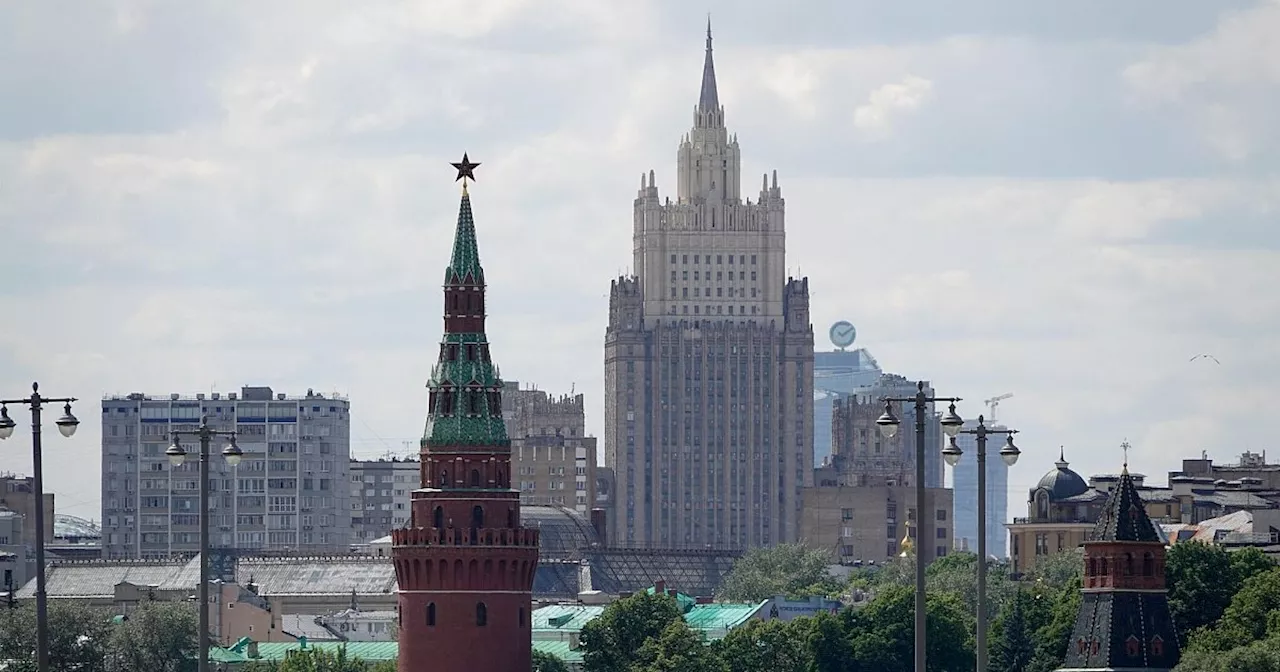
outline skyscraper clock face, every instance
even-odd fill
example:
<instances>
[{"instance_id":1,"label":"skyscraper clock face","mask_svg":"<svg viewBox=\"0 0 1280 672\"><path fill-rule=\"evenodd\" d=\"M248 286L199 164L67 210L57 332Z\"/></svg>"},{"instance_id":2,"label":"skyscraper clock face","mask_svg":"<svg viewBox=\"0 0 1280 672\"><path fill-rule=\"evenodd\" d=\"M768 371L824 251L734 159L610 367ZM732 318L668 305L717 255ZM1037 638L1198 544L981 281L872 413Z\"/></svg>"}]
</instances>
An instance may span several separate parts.
<instances>
[{"instance_id":1,"label":"skyscraper clock face","mask_svg":"<svg viewBox=\"0 0 1280 672\"><path fill-rule=\"evenodd\" d=\"M847 321L838 321L830 329L829 335L832 342L836 347L843 349L853 344L856 339L856 329L853 324Z\"/></svg>"}]
</instances>

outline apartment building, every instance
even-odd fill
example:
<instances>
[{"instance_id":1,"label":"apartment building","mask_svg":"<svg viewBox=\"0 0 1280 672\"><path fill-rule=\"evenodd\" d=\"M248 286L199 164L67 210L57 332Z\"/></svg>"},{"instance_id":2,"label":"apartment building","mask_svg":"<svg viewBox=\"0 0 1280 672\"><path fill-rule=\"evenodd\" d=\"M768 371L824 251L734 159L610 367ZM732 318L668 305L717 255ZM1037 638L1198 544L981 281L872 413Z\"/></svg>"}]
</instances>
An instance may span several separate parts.
<instances>
[{"instance_id":1,"label":"apartment building","mask_svg":"<svg viewBox=\"0 0 1280 672\"><path fill-rule=\"evenodd\" d=\"M597 438L585 436L584 394L553 396L532 386L522 390L518 382L508 381L503 394L503 418L511 442L513 465L523 505L565 506L587 515L595 504L597 480Z\"/></svg>"},{"instance_id":2,"label":"apartment building","mask_svg":"<svg viewBox=\"0 0 1280 672\"><path fill-rule=\"evenodd\" d=\"M33 548L36 540L35 517L36 510L34 478L27 476L20 476L10 473L0 474L0 509L6 509L15 513L23 518L22 539L11 543L21 543ZM44 542L49 544L54 542L55 495L46 491L43 495L43 508Z\"/></svg>"},{"instance_id":3,"label":"apartment building","mask_svg":"<svg viewBox=\"0 0 1280 672\"><path fill-rule=\"evenodd\" d=\"M218 431L234 431L244 456L238 467L232 467L221 458L222 440L212 447L209 468L211 546L244 551L291 551L317 553L348 550L351 536L349 475L350 439L349 401L345 397L308 392L302 397L276 393L269 387L242 387L239 393L154 396L142 393L107 396L102 401L102 545L105 558L169 557L197 552L199 545L199 442L190 436L204 417ZM171 466L164 454L176 430L191 457L178 467Z\"/></svg>"},{"instance_id":4,"label":"apartment building","mask_svg":"<svg viewBox=\"0 0 1280 672\"><path fill-rule=\"evenodd\" d=\"M365 544L390 534L391 529L404 526L410 518L410 497L412 490L420 486L420 462L410 458L382 458L375 460L351 460L349 468L352 544Z\"/></svg>"}]
</instances>

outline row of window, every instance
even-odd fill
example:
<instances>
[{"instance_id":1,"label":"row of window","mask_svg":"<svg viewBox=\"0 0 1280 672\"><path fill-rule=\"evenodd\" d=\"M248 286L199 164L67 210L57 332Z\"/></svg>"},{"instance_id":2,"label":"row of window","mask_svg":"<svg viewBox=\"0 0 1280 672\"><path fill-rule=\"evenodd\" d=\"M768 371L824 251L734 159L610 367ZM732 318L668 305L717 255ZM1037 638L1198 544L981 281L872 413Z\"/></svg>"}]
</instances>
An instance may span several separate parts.
<instances>
[{"instance_id":1,"label":"row of window","mask_svg":"<svg viewBox=\"0 0 1280 672\"><path fill-rule=\"evenodd\" d=\"M488 618L487 607L484 602L477 602L475 609L475 625L481 627L487 626ZM433 601L426 606L426 619L428 627L436 627L438 619L438 611L437 606ZM524 607L519 607L517 615L518 625L524 627L526 620L526 612Z\"/></svg>"},{"instance_id":2,"label":"row of window","mask_svg":"<svg viewBox=\"0 0 1280 672\"><path fill-rule=\"evenodd\" d=\"M725 255L717 254L715 257L715 264L724 264L726 256L728 265L734 265L735 256L731 254ZM701 263L711 264L712 255L702 255L696 254L692 256L694 265ZM682 264L689 264L690 255L684 254L679 256ZM746 255L737 255L738 264L745 265L747 259ZM677 263L677 254L670 254L670 261L671 265ZM757 265L757 255L753 254L750 257L750 264Z\"/></svg>"},{"instance_id":3,"label":"row of window","mask_svg":"<svg viewBox=\"0 0 1280 672\"><path fill-rule=\"evenodd\" d=\"M693 271L692 279L696 281L704 280L710 283L712 279L710 270L705 275L705 279L699 271ZM690 281L690 272L686 270L680 272L680 279L684 281ZM746 282L747 272L739 270L737 280ZM677 282L677 272L674 270L670 270L670 282ZM723 271L717 271L715 280L720 281L725 280ZM757 281L757 271L750 271L750 280L753 282ZM730 271L728 279L731 283L734 280L733 271Z\"/></svg>"}]
</instances>

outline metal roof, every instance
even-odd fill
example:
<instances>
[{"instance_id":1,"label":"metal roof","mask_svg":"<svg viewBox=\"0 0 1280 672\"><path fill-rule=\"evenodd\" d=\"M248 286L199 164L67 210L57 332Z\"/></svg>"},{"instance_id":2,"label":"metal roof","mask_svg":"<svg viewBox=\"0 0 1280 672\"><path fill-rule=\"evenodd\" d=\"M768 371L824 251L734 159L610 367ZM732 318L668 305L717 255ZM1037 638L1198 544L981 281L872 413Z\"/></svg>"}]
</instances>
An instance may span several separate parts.
<instances>
[{"instance_id":1,"label":"metal roof","mask_svg":"<svg viewBox=\"0 0 1280 672\"><path fill-rule=\"evenodd\" d=\"M751 618L763 607L766 602L755 604L725 603L697 604L684 617L690 627L707 633L718 630L727 631L741 625Z\"/></svg>"},{"instance_id":2,"label":"metal roof","mask_svg":"<svg viewBox=\"0 0 1280 672\"><path fill-rule=\"evenodd\" d=\"M244 663L252 661L275 662L283 660L290 652L303 650L305 646L299 642L286 643L258 643L258 657L250 658L247 654L247 647L238 646L229 648L215 647L211 648L209 657L212 662L233 663ZM348 656L370 662L377 662L395 660L398 656L398 642L315 642L307 641L305 648L335 652L345 647ZM574 650L568 642L556 641L532 641L532 648L557 657L569 663L580 663L583 657L580 651Z\"/></svg>"},{"instance_id":3,"label":"metal roof","mask_svg":"<svg viewBox=\"0 0 1280 672\"><path fill-rule=\"evenodd\" d=\"M540 630L565 631L569 632L580 631L586 624L604 612L605 606L587 605L550 605L533 610L531 621L532 628L535 633Z\"/></svg>"},{"instance_id":4,"label":"metal roof","mask_svg":"<svg viewBox=\"0 0 1280 672\"><path fill-rule=\"evenodd\" d=\"M261 594L267 596L292 595L322 595L349 594L354 591L357 595L390 594L396 591L397 585L393 566L388 558L339 557L304 559L292 558L271 559L265 558L246 558L239 561L236 572L237 580L241 585L248 585L251 579Z\"/></svg>"},{"instance_id":5,"label":"metal roof","mask_svg":"<svg viewBox=\"0 0 1280 672\"><path fill-rule=\"evenodd\" d=\"M85 562L50 563L46 572L46 593L51 598L76 598L113 597L115 585L127 583L139 586L154 586L160 589L183 571L185 563L170 561L136 561L108 563L91 561ZM34 578L15 593L18 599L34 598L35 584Z\"/></svg>"}]
</instances>

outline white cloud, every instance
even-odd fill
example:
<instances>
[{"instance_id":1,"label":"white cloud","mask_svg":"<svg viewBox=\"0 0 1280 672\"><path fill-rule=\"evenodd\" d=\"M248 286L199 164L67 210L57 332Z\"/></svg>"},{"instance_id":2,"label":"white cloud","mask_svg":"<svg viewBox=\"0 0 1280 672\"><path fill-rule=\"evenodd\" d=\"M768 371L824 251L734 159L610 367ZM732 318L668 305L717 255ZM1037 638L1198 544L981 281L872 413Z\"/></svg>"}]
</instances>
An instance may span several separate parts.
<instances>
[{"instance_id":1,"label":"white cloud","mask_svg":"<svg viewBox=\"0 0 1280 672\"><path fill-rule=\"evenodd\" d=\"M884 85L871 92L867 102L854 110L854 125L869 137L882 138L889 132L896 118L916 112L921 106L929 100L933 92L933 81L910 74L900 82Z\"/></svg>"},{"instance_id":2,"label":"white cloud","mask_svg":"<svg viewBox=\"0 0 1280 672\"><path fill-rule=\"evenodd\" d=\"M136 2L75 27L85 52L72 63L45 59L47 90L21 80L38 115L0 114L0 316L0 392L19 395L36 378L52 393L80 395L81 434L56 448L68 466L49 473L62 504L91 517L98 484L95 403L98 393L196 391L264 383L289 392L337 389L352 395L356 447L381 452L421 433L423 386L440 332L440 274L449 252L459 196L447 164L464 150L483 163L472 192L490 288L494 353L507 377L588 394L589 429L602 432L602 346L609 280L631 264L631 212L638 174L654 168L663 194L671 193L676 141L689 125L701 64L700 18L678 39L653 3L512 1L459 10L447 3L220 3L184 40L222 48L179 50L164 35L185 23L159 3ZM1252 238L1244 223L1275 216L1277 185L1268 174L1189 163L1116 177L1104 161L1068 178L1010 169L1081 152L1080 138L1143 155L1142 139L1111 125L1124 103L1109 85L1141 45L957 35L887 44L804 45L803 33L779 25L784 38L750 44L729 30L717 34L717 67L730 125L742 137L747 194L761 171L777 166L788 205L788 263L812 277L816 327L848 317L884 366L968 398L961 411L975 416L984 397L1013 390L1000 415L1023 430L1025 456L1014 476L1016 490L1048 468L1060 443L1081 471L1114 469L1125 436L1154 476L1203 448L1220 456L1256 440L1252 401L1228 402L1240 390L1274 398L1280 306L1270 287L1280 242L1269 230ZM1132 75L1159 104L1132 123L1144 126L1182 114L1201 124L1195 89L1207 75L1185 75L1185 45L1147 53L1149 72ZM1225 146L1247 157L1257 138L1247 98L1222 97L1223 122L1246 133ZM937 168L943 142L981 136L981 154L950 144L950 163ZM29 35L53 35L53 17L22 24ZM1211 370L1185 361L1207 350L1223 361ZM1029 148L1017 128L1039 129L1044 144ZM170 99L161 94L190 79L201 84ZM53 113L94 104L82 119ZM1088 131L1057 139L1052 124ZM1058 111L1055 96L1087 106ZM1002 152L1029 162L987 163ZM0 63L0 84L16 77ZM29 468L16 456L5 468ZM96 61L102 77L83 74ZM33 37L21 49L44 49Z\"/></svg>"},{"instance_id":3,"label":"white cloud","mask_svg":"<svg viewBox=\"0 0 1280 672\"><path fill-rule=\"evenodd\" d=\"M1270 152L1280 137L1274 130L1274 120L1280 113L1280 97L1275 93L1280 82L1280 46L1273 38L1280 29L1280 1L1264 0L1250 10L1226 13L1212 31L1189 43L1153 49L1145 58L1124 68L1123 77L1142 103L1162 112L1190 116L1199 125L1205 142L1222 157L1237 163Z\"/></svg>"}]
</instances>

